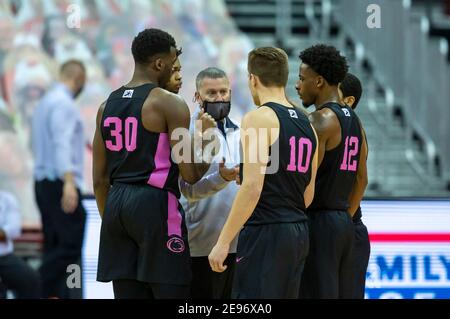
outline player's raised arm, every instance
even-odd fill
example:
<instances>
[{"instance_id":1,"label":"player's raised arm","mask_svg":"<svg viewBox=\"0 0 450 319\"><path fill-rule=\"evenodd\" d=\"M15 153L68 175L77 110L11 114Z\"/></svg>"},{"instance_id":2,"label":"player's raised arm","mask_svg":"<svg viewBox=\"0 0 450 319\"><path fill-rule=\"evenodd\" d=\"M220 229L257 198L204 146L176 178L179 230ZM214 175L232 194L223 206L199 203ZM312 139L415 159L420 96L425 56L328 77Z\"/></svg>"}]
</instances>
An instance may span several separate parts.
<instances>
[{"instance_id":1,"label":"player's raised arm","mask_svg":"<svg viewBox=\"0 0 450 319\"><path fill-rule=\"evenodd\" d=\"M199 119L202 129L197 137L189 133L190 117L189 108L183 99L174 94L168 93L157 94L157 99L155 103L159 104L164 113L166 119L169 137L172 150L176 149L172 154L174 160L178 165L183 180L191 184L197 183L209 168L210 162L205 160L199 161L195 158L198 153L203 153L208 143L202 138L202 133L215 126L215 122L209 114L201 113Z\"/></svg>"}]
</instances>

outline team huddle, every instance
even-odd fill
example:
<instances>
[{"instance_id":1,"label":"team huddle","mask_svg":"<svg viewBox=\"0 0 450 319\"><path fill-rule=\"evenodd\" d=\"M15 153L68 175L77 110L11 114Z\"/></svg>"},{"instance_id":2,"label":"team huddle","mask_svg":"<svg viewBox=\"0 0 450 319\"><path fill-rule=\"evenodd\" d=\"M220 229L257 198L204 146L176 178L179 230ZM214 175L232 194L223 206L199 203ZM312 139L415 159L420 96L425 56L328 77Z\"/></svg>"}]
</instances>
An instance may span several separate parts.
<instances>
[{"instance_id":1,"label":"team huddle","mask_svg":"<svg viewBox=\"0 0 450 319\"><path fill-rule=\"evenodd\" d=\"M184 99L178 94L182 84L180 57L181 52L170 34L158 29L146 29L137 35L132 44L135 69L132 81L112 93L99 109L93 147L93 167L94 191L102 220L97 281L112 282L115 298L202 298L207 299L314 298L363 298L370 247L367 230L362 222L360 205L367 183L367 142L362 124L354 111L360 99L362 90L359 79L349 73L346 59L333 46L315 45L300 53L299 80L295 86L304 106L314 105L317 110L309 115L287 98L285 92L289 71L287 54L279 48L265 47L252 50L248 56L248 85L256 108L245 115L240 124L230 118L231 100L230 82L225 72L215 67L206 68L197 74L194 99L199 106L192 116Z\"/></svg>"}]
</instances>

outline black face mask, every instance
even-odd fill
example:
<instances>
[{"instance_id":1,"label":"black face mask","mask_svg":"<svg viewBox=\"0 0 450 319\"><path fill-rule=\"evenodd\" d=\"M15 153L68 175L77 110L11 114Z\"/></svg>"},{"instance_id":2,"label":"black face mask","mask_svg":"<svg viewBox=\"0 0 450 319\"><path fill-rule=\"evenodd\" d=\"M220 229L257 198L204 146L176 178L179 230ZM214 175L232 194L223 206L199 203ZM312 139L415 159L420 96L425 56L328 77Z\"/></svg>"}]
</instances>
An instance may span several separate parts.
<instances>
[{"instance_id":1,"label":"black face mask","mask_svg":"<svg viewBox=\"0 0 450 319\"><path fill-rule=\"evenodd\" d=\"M203 109L209 114L217 121L223 120L225 118L229 115L231 107L231 103L230 101L226 102L221 101L219 102L209 102L205 101L203 105Z\"/></svg>"}]
</instances>

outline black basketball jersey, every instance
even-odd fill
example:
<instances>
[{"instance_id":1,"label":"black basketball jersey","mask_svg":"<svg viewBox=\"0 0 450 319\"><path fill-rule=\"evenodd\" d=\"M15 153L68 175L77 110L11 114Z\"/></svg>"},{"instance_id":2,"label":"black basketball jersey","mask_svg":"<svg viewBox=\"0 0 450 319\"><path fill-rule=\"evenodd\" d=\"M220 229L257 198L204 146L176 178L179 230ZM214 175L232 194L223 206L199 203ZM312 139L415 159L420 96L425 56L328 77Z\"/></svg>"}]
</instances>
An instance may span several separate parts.
<instances>
[{"instance_id":1,"label":"black basketball jersey","mask_svg":"<svg viewBox=\"0 0 450 319\"><path fill-rule=\"evenodd\" d=\"M178 197L180 196L178 185L179 170L177 165L171 160L171 149L168 133L161 133L151 132L145 129L142 122L142 107L151 90L155 88L155 84L147 84L132 88L122 87L111 94L106 103L101 124L101 130L107 153L107 166L111 185L116 182L134 184L147 184L157 188L164 189L173 193Z\"/></svg>"},{"instance_id":2,"label":"black basketball jersey","mask_svg":"<svg viewBox=\"0 0 450 319\"><path fill-rule=\"evenodd\" d=\"M342 107L338 104L334 103L327 103L324 107L328 108L335 113L339 121L341 128L341 142L336 148L325 152L323 160L317 172L315 194L313 202L307 210L335 210L346 211L349 207L349 197L354 185L359 164L362 141L362 136L360 123L358 117L350 107Z\"/></svg>"},{"instance_id":3,"label":"black basketball jersey","mask_svg":"<svg viewBox=\"0 0 450 319\"><path fill-rule=\"evenodd\" d=\"M276 114L279 120L280 126L279 138L270 148L270 161L268 165L260 198L254 211L246 225L255 225L296 222L306 221L304 197L304 192L311 179L312 160L317 146L316 138L307 116L299 110L271 102L263 105L272 109Z\"/></svg>"}]
</instances>

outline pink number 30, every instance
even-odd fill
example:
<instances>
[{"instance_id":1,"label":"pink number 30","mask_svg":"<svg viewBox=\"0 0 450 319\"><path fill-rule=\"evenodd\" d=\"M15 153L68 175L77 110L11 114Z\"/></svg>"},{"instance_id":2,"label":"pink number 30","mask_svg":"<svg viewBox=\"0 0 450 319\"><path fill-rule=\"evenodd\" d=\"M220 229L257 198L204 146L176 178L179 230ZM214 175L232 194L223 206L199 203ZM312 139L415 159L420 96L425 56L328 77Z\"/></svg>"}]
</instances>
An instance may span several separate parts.
<instances>
[{"instance_id":1,"label":"pink number 30","mask_svg":"<svg viewBox=\"0 0 450 319\"><path fill-rule=\"evenodd\" d=\"M116 141L108 140L105 141L107 149L114 152L120 152L123 148L122 124L122 120L117 117L107 117L104 122L104 127L108 127L108 129L111 125L115 126L111 129L110 135ZM137 137L137 132L138 122L135 117L129 117L124 121L125 127L125 147L128 152L132 152L136 149Z\"/></svg>"}]
</instances>

